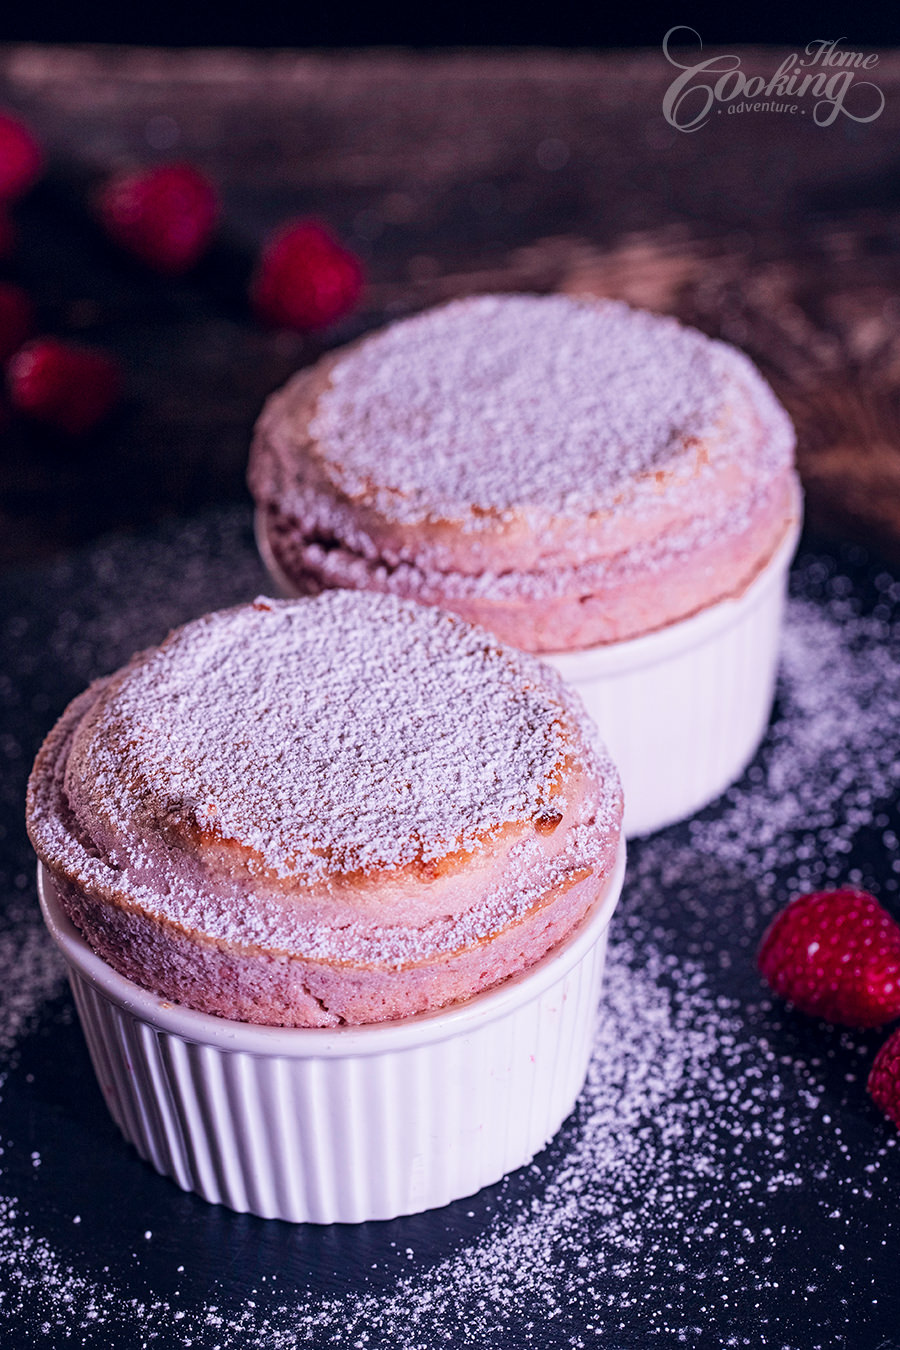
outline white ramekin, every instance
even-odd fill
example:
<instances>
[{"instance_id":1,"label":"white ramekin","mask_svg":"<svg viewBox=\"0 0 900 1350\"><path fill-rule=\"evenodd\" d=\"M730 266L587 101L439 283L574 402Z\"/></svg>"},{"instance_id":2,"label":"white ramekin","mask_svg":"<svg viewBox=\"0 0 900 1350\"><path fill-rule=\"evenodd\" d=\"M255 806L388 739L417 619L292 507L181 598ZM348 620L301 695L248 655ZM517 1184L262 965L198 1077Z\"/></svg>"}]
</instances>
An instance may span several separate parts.
<instances>
[{"instance_id":1,"label":"white ramekin","mask_svg":"<svg viewBox=\"0 0 900 1350\"><path fill-rule=\"evenodd\" d=\"M572 936L525 973L448 1010L364 1028L281 1029L228 1021L170 1004L117 974L89 948L62 908L49 873L39 866L39 892L46 925L66 960L72 990L96 1073L111 1115L141 1156L183 1188L238 1211L298 1222L355 1222L420 1212L472 1194L531 1160L570 1113L587 1075L609 923L621 892L626 862L623 843L611 878L593 911Z\"/></svg>"},{"instance_id":2,"label":"white ramekin","mask_svg":"<svg viewBox=\"0 0 900 1350\"><path fill-rule=\"evenodd\" d=\"M686 817L708 804L741 774L760 743L772 706L788 571L799 538L800 522L795 523L768 563L741 595L721 601L684 620L643 636L582 651L540 654L579 693L621 773L625 797L624 829L627 837L648 833Z\"/></svg>"}]
</instances>

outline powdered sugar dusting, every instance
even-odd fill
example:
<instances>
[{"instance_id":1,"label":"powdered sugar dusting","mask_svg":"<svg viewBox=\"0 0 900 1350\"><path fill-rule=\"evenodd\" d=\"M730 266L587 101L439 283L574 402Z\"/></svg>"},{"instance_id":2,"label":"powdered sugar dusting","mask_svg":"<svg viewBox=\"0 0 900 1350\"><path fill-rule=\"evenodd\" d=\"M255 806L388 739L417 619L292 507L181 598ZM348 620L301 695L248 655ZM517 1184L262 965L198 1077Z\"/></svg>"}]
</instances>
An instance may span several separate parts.
<instances>
[{"instance_id":1,"label":"powdered sugar dusting","mask_svg":"<svg viewBox=\"0 0 900 1350\"><path fill-rule=\"evenodd\" d=\"M476 947L536 910L551 892L611 866L621 818L619 779L579 702L551 669L448 614L372 593L330 592L301 601L256 600L253 604L214 613L184 627L76 700L49 737L32 780L28 820L36 850L53 873L108 906L132 908L240 949L391 969ZM340 878L381 875L364 897L356 877L345 899L332 888ZM172 997L183 997L158 974L145 976L124 972ZM431 887L447 855L458 855L446 863L446 884Z\"/></svg>"},{"instance_id":2,"label":"powdered sugar dusting","mask_svg":"<svg viewBox=\"0 0 900 1350\"><path fill-rule=\"evenodd\" d=\"M332 385L320 398L310 431L320 440L332 474L348 494L369 493L396 518L416 519L428 513L453 519L471 509L501 512L533 505L558 513L598 509L622 482L647 474L668 460L687 438L709 432L729 392L722 380L737 354L676 322L612 302L584 302L565 296L485 296L457 302L395 325L341 357L331 372Z\"/></svg>"},{"instance_id":3,"label":"powdered sugar dusting","mask_svg":"<svg viewBox=\"0 0 900 1350\"><path fill-rule=\"evenodd\" d=\"M615 921L594 1064L576 1114L535 1165L489 1191L432 1216L354 1229L311 1231L249 1221L186 1199L82 1120L81 1095L46 1102L46 1082L33 1091L14 1064L4 1087L5 1153L0 1160L6 1199L0 1208L1 1327L12 1345L191 1346L193 1350L402 1345L405 1349L527 1347L741 1346L756 1350L831 1350L838 1345L891 1345L899 1319L895 1268L900 1207L895 1131L867 1106L864 1082L879 1036L829 1031L768 1002L753 969L753 949L768 918L794 887L832 878L873 886L896 915L900 855L896 809L897 703L900 698L900 584L886 573L875 574L861 615L858 590L828 558L805 557L795 570L800 596L790 604L777 722L748 776L693 824L632 845L626 889ZM207 580L183 581L185 559L202 546L223 594L230 574L257 588L248 542L224 565L217 545L229 531L217 524L167 536L166 546L128 543L96 549L76 577L45 576L36 602L81 615L75 688L210 599ZM30 715L36 735L70 693L40 661L31 614L15 651L18 694L0 688L0 705L14 727L24 719L19 699L44 695L44 710ZM109 1183L84 1206L67 1183L43 1192L54 1156L80 1141L108 1151ZM43 944L33 912L17 903L10 931ZM23 976L35 1012L48 993L32 964ZM94 614L96 587L133 602ZM14 948L0 947L3 982L14 982ZM133 1218L120 1202L124 1193L135 1198Z\"/></svg>"},{"instance_id":4,"label":"powdered sugar dusting","mask_svg":"<svg viewBox=\"0 0 900 1350\"><path fill-rule=\"evenodd\" d=\"M787 414L750 361L738 351L663 317L616 304L558 296L506 295L462 300L402 322L301 372L267 402L254 436L248 480L260 506L260 545L289 594L335 586L390 592L453 610L527 651L573 650L630 637L675 621L744 588L798 514L799 492L793 472L794 433Z\"/></svg>"},{"instance_id":5,"label":"powdered sugar dusting","mask_svg":"<svg viewBox=\"0 0 900 1350\"><path fill-rule=\"evenodd\" d=\"M279 876L379 869L439 858L452 849L473 850L481 833L533 816L544 802L572 739L573 717L563 688L545 668L444 613L374 594L332 591L310 600L264 601L202 619L173 635L160 650L145 654L106 690L76 734L69 766L109 812L124 853L137 797L155 796L160 821L173 813L192 815L198 827L251 848Z\"/></svg>"}]
</instances>

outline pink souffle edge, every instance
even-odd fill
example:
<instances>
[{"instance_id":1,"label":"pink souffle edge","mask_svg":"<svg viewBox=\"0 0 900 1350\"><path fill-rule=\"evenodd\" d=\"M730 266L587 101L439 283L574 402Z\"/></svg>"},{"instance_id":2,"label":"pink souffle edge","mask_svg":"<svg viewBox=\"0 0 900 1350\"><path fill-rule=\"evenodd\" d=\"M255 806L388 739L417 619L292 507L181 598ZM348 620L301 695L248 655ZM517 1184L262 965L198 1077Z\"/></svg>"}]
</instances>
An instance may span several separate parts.
<instances>
[{"instance_id":1,"label":"pink souffle edge","mask_svg":"<svg viewBox=\"0 0 900 1350\"><path fill-rule=\"evenodd\" d=\"M263 548L287 594L309 594L328 587L372 589L449 609L526 651L551 652L584 649L653 632L744 590L771 558L800 516L800 488L793 466L794 434L788 416L744 354L674 322L611 302L583 302L564 297L484 297L456 303L397 325L302 372L269 400L257 425L249 472ZM638 437L643 417L658 438L668 434L671 445L656 457L633 455L633 474L617 477L615 446L601 446L603 463L589 483L590 441L579 421L580 447L566 467L566 445L547 444L552 407L531 427L510 421L504 444L482 449L483 464L464 464L468 446L456 422L474 431L470 391L447 380L448 408L419 409L415 427L399 426L407 450L380 463L374 445L367 478L364 454L348 446L354 429L365 438L368 400L378 435L386 439L385 391L377 356L384 343L384 363L402 398L404 373L395 350L407 328L412 363L417 343L449 315L474 345L481 326L525 305L499 333L508 344L508 364L535 360L529 345L551 311L563 340L570 317L582 324L594 316L607 337L618 333L639 364L672 360L685 366L669 428L652 403L656 386L613 379L608 398L629 404L619 420ZM459 480L473 499L448 505L454 482L429 485L435 462L424 449L439 436L428 417L450 438L449 456L460 460ZM541 500L542 476L528 464L539 434L542 442L543 473L553 491ZM339 412L358 416L336 446L328 441ZM584 351L575 344L563 365L566 377L577 381ZM439 331L430 365L421 360L423 386L440 374ZM496 393L488 386L477 395L497 421ZM587 410L602 427L603 396L598 394ZM499 455L513 462L499 477L493 462ZM322 411L341 394L330 421ZM415 435L422 435L422 454L415 455Z\"/></svg>"},{"instance_id":2,"label":"pink souffle edge","mask_svg":"<svg viewBox=\"0 0 900 1350\"><path fill-rule=\"evenodd\" d=\"M123 976L175 1003L233 1020L276 1026L330 1027L387 1021L453 1005L533 965L570 934L602 899L613 873L621 831L622 799L620 781L578 703L552 673L455 618L387 597L333 593L317 601L261 601L197 621L74 700L49 735L37 759L29 786L28 833L67 913L96 953ZM442 678L465 689L473 674L524 701L520 748L497 760L496 735L485 722L486 764L496 764L506 801L519 755L530 755L542 778L498 824L473 835L466 848L406 860L402 816L398 818L394 865L330 866L317 855L342 843L340 815L324 821L314 839L288 834L291 862L280 867L284 844L275 846L281 816L265 804L285 786L284 767L268 763L248 787L246 765L227 763L236 745L221 730L235 715L235 707L207 719L212 739L207 776L217 800L200 797L190 764L203 742L203 710L218 686L199 655L218 673L221 653L237 644L239 673L229 675L236 706L251 703L272 653L295 622L324 608L339 623L341 663L354 667L354 609L375 610L386 624L373 648L371 632L359 634L359 652L367 651L366 680L377 679L378 661L389 655L391 623L403 619L410 648L449 637L452 651ZM207 828L213 806L224 823L250 808L263 815L248 824L244 845ZM313 669L296 641L289 654L304 682L325 681L336 654ZM398 753L389 729L364 755L377 767L387 750ZM261 708L294 685L273 678L259 695ZM474 708L468 737L475 748L486 713ZM471 808L477 826L498 813L486 804ZM376 813L372 826L382 848L387 818ZM155 754L168 755L171 767L160 784ZM131 751L142 735L150 737L137 761ZM546 717L547 748L533 719ZM284 812L298 810L287 785ZM297 850L306 848L309 867L297 866ZM410 772L421 746L399 770ZM159 701L146 697L159 679ZM449 731L438 711L435 731ZM303 810L316 794L299 797ZM300 737L316 738L313 724Z\"/></svg>"}]
</instances>

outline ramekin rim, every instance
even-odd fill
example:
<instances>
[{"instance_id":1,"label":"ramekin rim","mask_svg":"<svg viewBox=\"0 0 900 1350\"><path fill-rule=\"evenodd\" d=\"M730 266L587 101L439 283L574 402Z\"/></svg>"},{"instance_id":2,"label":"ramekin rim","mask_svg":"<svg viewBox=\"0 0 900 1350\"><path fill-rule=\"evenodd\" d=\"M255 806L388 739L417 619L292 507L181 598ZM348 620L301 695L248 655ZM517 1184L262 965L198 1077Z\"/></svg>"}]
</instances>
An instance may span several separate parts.
<instances>
[{"instance_id":1,"label":"ramekin rim","mask_svg":"<svg viewBox=\"0 0 900 1350\"><path fill-rule=\"evenodd\" d=\"M335 1059L376 1055L441 1042L498 1019L531 1002L576 965L602 937L618 904L625 876L626 846L623 836L601 899L572 933L534 965L457 1005L384 1023L332 1028L283 1028L232 1021L185 1007L146 990L117 972L92 950L63 908L53 884L52 876L43 863L38 863L38 894L44 921L51 937L71 967L106 998L153 1028L192 1043L214 1046L221 1051L303 1059Z\"/></svg>"}]
</instances>

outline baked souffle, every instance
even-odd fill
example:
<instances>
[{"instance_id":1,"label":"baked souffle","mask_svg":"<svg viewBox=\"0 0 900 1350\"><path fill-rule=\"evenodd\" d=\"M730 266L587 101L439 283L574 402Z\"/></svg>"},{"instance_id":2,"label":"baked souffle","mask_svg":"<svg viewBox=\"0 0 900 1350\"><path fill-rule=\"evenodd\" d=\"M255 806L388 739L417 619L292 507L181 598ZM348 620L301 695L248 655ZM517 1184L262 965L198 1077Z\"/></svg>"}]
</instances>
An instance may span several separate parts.
<instances>
[{"instance_id":1,"label":"baked souffle","mask_svg":"<svg viewBox=\"0 0 900 1350\"><path fill-rule=\"evenodd\" d=\"M566 651L627 639L665 626L746 588L790 532L801 511L791 421L751 361L736 349L666 318L613 302L559 296L505 295L463 299L399 322L306 368L269 399L257 425L249 471L262 550L281 587L291 595L340 586L391 593L450 609L527 651Z\"/></svg>"},{"instance_id":2,"label":"baked souffle","mask_svg":"<svg viewBox=\"0 0 900 1350\"><path fill-rule=\"evenodd\" d=\"M119 973L162 997L220 1017L272 1025L329 1027L389 1020L457 1003L531 966L572 932L604 894L619 846L623 802L618 776L577 700L550 669L456 616L389 595L337 590L293 601L263 599L190 622L75 699L40 749L28 789L28 832L67 912L95 952Z\"/></svg>"}]
</instances>

